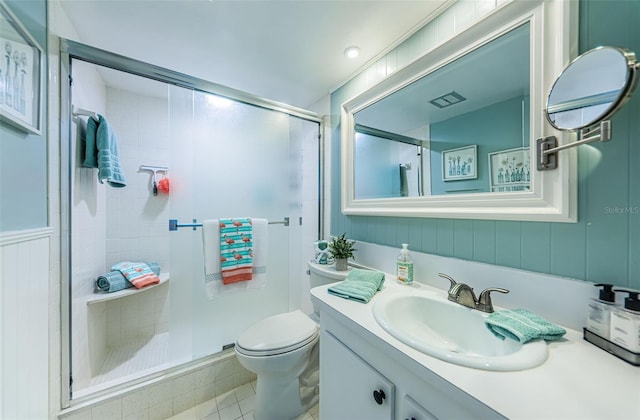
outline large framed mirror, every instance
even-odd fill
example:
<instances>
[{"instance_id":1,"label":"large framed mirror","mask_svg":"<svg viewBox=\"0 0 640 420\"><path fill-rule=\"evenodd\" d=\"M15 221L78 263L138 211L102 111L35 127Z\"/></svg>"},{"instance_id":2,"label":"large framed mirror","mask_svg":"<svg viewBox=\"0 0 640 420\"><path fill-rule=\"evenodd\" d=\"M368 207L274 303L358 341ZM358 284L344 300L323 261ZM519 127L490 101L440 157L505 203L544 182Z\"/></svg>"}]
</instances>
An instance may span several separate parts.
<instances>
[{"instance_id":1,"label":"large framed mirror","mask_svg":"<svg viewBox=\"0 0 640 420\"><path fill-rule=\"evenodd\" d=\"M540 173L530 164L536 160L530 141L543 136L570 136L544 124L540 111L544 106L545 95L555 78L575 54L575 1L541 1L509 2L473 26L373 87L343 104L341 112L342 162L342 208L344 214L572 222L576 220L575 153L563 156L566 162L557 173Z\"/></svg>"}]
</instances>

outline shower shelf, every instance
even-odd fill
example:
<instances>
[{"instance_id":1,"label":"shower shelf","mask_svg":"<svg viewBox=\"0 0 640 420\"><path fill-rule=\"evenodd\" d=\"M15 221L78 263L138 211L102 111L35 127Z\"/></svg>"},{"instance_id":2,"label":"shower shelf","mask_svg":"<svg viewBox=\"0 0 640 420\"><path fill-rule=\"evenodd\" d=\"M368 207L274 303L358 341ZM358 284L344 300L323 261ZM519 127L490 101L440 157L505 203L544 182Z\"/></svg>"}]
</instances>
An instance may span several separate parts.
<instances>
[{"instance_id":1,"label":"shower shelf","mask_svg":"<svg viewBox=\"0 0 640 420\"><path fill-rule=\"evenodd\" d=\"M170 273L162 273L159 275L160 283L142 288L143 289L130 288L115 292L111 293L96 293L87 299L86 303L89 305L96 303L103 302L129 296L134 294L143 293L149 290L157 287L168 282L170 278Z\"/></svg>"}]
</instances>

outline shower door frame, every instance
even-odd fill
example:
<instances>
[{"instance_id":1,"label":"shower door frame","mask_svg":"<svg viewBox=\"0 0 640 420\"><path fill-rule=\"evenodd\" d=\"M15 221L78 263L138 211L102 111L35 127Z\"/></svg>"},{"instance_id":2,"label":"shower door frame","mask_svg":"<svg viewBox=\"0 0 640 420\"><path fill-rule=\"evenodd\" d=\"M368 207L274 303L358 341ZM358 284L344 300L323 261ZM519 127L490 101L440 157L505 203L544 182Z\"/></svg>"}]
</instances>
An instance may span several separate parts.
<instances>
[{"instance_id":1,"label":"shower door frame","mask_svg":"<svg viewBox=\"0 0 640 420\"><path fill-rule=\"evenodd\" d=\"M255 95L138 60L93 47L71 40L60 38L60 179L61 191L60 196L61 216L61 245L60 249L61 273L60 319L61 331L61 405L62 409L71 407L72 393L71 326L71 286L72 250L71 228L72 166L71 148L72 128L71 120L72 116L71 90L72 80L72 60L75 59L195 91L222 96L238 102L282 113L319 124L318 137L319 152L318 203L318 238L322 237L324 230L324 133L325 119L317 113L275 101L259 97Z\"/></svg>"}]
</instances>

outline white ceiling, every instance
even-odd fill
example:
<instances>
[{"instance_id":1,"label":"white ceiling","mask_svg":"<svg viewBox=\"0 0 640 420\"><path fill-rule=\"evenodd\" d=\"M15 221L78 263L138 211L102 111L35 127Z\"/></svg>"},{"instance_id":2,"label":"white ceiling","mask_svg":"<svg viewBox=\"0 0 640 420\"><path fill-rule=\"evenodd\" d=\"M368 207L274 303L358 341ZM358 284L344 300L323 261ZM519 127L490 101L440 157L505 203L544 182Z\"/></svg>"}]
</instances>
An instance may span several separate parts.
<instances>
[{"instance_id":1,"label":"white ceiling","mask_svg":"<svg viewBox=\"0 0 640 420\"><path fill-rule=\"evenodd\" d=\"M128 0L59 0L79 35L79 41L95 47L134 58L257 95L261 97L304 108L308 107L345 82L368 62L431 19L447 0ZM361 56L354 60L345 59L343 51L352 44L361 47Z\"/></svg>"}]
</instances>

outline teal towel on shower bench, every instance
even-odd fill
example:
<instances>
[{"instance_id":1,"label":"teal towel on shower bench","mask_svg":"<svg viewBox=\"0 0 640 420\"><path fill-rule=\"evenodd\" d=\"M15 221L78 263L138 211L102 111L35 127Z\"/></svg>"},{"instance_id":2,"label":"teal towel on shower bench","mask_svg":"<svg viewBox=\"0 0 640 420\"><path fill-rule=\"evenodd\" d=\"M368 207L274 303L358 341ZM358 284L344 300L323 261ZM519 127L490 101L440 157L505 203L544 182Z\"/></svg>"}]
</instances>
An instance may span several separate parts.
<instances>
[{"instance_id":1,"label":"teal towel on shower bench","mask_svg":"<svg viewBox=\"0 0 640 420\"><path fill-rule=\"evenodd\" d=\"M551 341L560 339L567 331L563 328L554 324L536 314L524 309L515 309L513 310L503 310L492 313L485 319L485 323L488 329L497 337L503 340L507 338L523 343L536 339L542 339Z\"/></svg>"},{"instance_id":2,"label":"teal towel on shower bench","mask_svg":"<svg viewBox=\"0 0 640 420\"><path fill-rule=\"evenodd\" d=\"M129 288L133 286L124 276L121 272L116 270L98 276L96 280L96 290L103 292L110 293ZM160 265L156 262L147 262L147 265L157 277L160 273Z\"/></svg>"},{"instance_id":3,"label":"teal towel on shower bench","mask_svg":"<svg viewBox=\"0 0 640 420\"><path fill-rule=\"evenodd\" d=\"M384 273L376 271L352 268L345 280L327 289L329 293L343 298L358 301L367 304L377 291L381 289L385 278Z\"/></svg>"}]
</instances>

